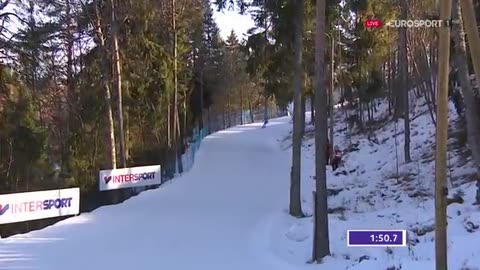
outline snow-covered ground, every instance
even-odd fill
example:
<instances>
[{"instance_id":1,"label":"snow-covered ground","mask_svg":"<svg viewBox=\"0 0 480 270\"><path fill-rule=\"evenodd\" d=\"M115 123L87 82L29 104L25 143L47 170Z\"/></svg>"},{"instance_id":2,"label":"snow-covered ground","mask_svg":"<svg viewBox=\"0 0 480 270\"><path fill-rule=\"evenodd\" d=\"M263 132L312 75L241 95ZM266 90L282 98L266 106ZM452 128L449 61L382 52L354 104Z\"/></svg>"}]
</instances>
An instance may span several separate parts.
<instances>
[{"instance_id":1,"label":"snow-covered ground","mask_svg":"<svg viewBox=\"0 0 480 270\"><path fill-rule=\"evenodd\" d=\"M381 270L412 269L426 270L435 268L434 253L434 178L435 128L425 106L419 101L414 103L411 113L411 163L404 164L404 134L403 121L398 121L396 125L392 122L381 122L387 115L387 105L380 103L378 110L374 117L380 128L374 131L377 140L369 141L366 135L353 135L348 138L343 113L340 108L336 113L337 123L334 143L344 149L352 144L357 146L355 150L344 155L345 167L337 170L348 174L333 174L329 166L327 173L328 188L338 194L329 197L329 208L333 213L329 215L331 257L326 258L322 264L307 266L317 269L336 270L345 269L368 270L377 269ZM453 203L448 208L448 256L449 269L462 270L480 269L480 233L477 229L480 224L480 208L472 205L476 188L473 180L474 170L471 162L462 157L460 149L455 149L455 138L449 138L449 197L463 193L464 204ZM311 259L312 231L312 218L296 219L285 214L274 222L277 234L274 238L273 253L293 264L301 265ZM408 230L408 247L387 248L383 247L347 247L347 229L389 229ZM303 209L306 214L312 214L312 189L314 185L314 144L312 132L307 132L303 150L303 162L302 191L304 200ZM450 111L450 118L452 135L456 130L458 119L452 104ZM291 145L290 140L284 140L285 147Z\"/></svg>"},{"instance_id":2,"label":"snow-covered ground","mask_svg":"<svg viewBox=\"0 0 480 270\"><path fill-rule=\"evenodd\" d=\"M143 270L154 269L267 270L322 269L329 270L352 269L361 270L434 269L434 246L432 229L434 213L432 192L434 188L434 127L424 106L417 104L412 110L412 163L403 164L403 123L377 123L381 128L374 131L376 138L373 143L363 135L347 136L342 109L338 108L335 143L345 149L351 145L359 145L345 155L345 166L338 171L348 173L335 175L328 169L328 187L337 194L329 197L331 255L321 264L310 264L312 239L312 218L295 219L287 214L291 152L289 136L291 125L289 117L271 120L267 128L262 129L260 123L236 127L208 136L202 144L192 170L158 189L147 191L118 205L102 207L95 211L65 220L42 230L0 240L0 269L82 270L87 269ZM466 203L449 205L449 270L478 270L480 265L479 208L472 205L475 190L474 183L468 180L473 172L471 163L462 159L460 152L452 148L450 155L451 195L462 191ZM384 248L347 247L346 232L350 229L409 229L409 246L390 249ZM303 211L311 215L314 163L312 133L307 131L303 147L302 175ZM386 114L386 106L381 104L374 118L380 121Z\"/></svg>"}]
</instances>

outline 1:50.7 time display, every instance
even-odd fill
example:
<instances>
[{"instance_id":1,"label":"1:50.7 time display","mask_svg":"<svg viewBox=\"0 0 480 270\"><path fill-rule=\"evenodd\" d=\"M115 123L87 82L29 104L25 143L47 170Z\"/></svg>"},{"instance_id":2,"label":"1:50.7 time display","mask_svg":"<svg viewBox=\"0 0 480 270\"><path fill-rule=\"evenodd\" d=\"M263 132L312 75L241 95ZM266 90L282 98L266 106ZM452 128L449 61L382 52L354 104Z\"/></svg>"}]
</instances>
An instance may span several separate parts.
<instances>
[{"instance_id":1,"label":"1:50.7 time display","mask_svg":"<svg viewBox=\"0 0 480 270\"><path fill-rule=\"evenodd\" d=\"M370 237L371 241L374 242L396 242L397 238L397 234L391 234L393 235L387 234L371 234Z\"/></svg>"}]
</instances>

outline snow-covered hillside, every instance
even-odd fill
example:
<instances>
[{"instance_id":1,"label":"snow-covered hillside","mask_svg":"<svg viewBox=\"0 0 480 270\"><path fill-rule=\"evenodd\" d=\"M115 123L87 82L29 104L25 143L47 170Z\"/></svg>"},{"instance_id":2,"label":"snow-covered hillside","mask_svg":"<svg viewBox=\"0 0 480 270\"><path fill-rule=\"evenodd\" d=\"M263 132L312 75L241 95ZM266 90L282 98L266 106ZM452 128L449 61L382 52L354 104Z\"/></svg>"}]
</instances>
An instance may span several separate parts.
<instances>
[{"instance_id":1,"label":"snow-covered hillside","mask_svg":"<svg viewBox=\"0 0 480 270\"><path fill-rule=\"evenodd\" d=\"M332 194L329 198L330 220L330 238L332 257L327 258L322 265L305 266L309 268L334 270L345 269L367 270L426 269L434 269L434 177L435 129L423 100L418 100L411 112L411 163L405 164L403 155L404 135L403 121L398 121L396 125L392 122L385 122L387 111L386 104L380 103L375 119L379 128L374 131L376 139L368 140L366 135L347 136L343 112L340 108L336 113L337 124L335 135L335 143L344 149L353 144L349 152L344 157L346 167L338 169L334 175L329 167L327 175L328 186ZM459 120L452 105L450 109L451 135L449 142L449 198L461 194L465 202L461 204L453 203L448 208L448 241L449 269L462 270L480 269L480 230L480 208L472 205L475 195L474 169L471 162L467 160L462 150L458 145L461 138L458 128ZM312 232L312 218L297 219L285 215L274 222L277 234L272 248L276 254L293 264L303 264L311 258ZM383 247L347 247L346 239L347 231L353 229L408 229L408 247L387 248ZM304 211L308 214L312 214L312 195L314 167L314 159L313 134L307 132L303 150L303 183ZM291 144L290 139L283 144Z\"/></svg>"}]
</instances>

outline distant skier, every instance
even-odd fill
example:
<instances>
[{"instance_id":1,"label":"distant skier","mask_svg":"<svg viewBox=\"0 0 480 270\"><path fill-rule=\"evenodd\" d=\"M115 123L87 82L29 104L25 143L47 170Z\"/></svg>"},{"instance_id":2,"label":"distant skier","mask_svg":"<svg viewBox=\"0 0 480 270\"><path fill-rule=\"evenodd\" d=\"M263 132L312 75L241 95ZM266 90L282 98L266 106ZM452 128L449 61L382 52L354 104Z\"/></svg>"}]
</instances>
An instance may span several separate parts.
<instances>
[{"instance_id":1,"label":"distant skier","mask_svg":"<svg viewBox=\"0 0 480 270\"><path fill-rule=\"evenodd\" d=\"M269 121L267 120L269 119L265 120L263 125L262 128L265 128L267 125Z\"/></svg>"},{"instance_id":2,"label":"distant skier","mask_svg":"<svg viewBox=\"0 0 480 270\"><path fill-rule=\"evenodd\" d=\"M339 167L342 157L342 152L338 146L335 146L334 150L334 154L332 162L331 161L332 166L332 170L334 171Z\"/></svg>"}]
</instances>

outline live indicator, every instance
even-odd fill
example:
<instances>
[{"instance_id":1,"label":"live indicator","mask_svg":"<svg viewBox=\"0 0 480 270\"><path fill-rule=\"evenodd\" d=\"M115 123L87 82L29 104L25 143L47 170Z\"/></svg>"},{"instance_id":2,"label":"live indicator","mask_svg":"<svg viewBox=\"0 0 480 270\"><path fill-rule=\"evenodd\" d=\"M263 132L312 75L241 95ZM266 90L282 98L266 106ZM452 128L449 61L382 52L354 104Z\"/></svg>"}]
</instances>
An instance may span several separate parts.
<instances>
[{"instance_id":1,"label":"live indicator","mask_svg":"<svg viewBox=\"0 0 480 270\"><path fill-rule=\"evenodd\" d=\"M352 247L379 247L383 246L394 247L405 247L407 244L407 230L347 230L347 246Z\"/></svg>"}]
</instances>

